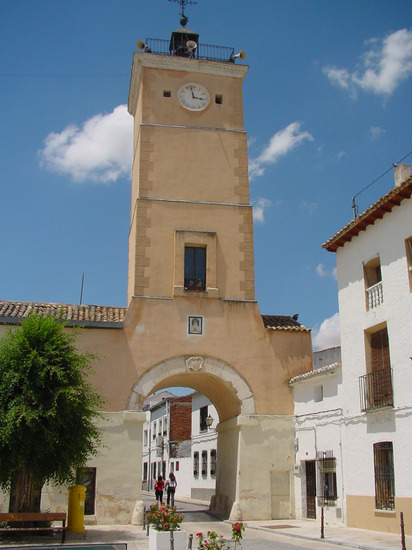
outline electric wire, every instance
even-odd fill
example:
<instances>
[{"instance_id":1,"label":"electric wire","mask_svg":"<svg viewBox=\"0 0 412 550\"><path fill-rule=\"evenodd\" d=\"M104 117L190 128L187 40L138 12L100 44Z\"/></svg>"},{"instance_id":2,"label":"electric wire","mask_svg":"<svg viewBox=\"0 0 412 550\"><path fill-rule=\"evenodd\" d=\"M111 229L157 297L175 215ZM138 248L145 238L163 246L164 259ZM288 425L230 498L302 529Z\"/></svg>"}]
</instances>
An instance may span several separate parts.
<instances>
[{"instance_id":1,"label":"electric wire","mask_svg":"<svg viewBox=\"0 0 412 550\"><path fill-rule=\"evenodd\" d=\"M383 177L409 156L412 154L412 151L410 151L396 163L392 164L388 169L375 179L366 186L360 191L352 197L352 209L353 207L355 217L359 216L358 215L358 207L357 207L355 199L362 193L366 190Z\"/></svg>"}]
</instances>

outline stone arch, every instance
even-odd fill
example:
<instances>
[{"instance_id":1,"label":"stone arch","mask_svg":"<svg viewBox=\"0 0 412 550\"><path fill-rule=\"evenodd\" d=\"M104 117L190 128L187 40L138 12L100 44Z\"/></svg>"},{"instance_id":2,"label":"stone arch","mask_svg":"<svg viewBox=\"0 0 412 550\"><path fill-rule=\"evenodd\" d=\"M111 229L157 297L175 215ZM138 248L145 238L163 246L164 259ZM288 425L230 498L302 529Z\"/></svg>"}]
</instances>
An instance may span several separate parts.
<instances>
[{"instance_id":1,"label":"stone arch","mask_svg":"<svg viewBox=\"0 0 412 550\"><path fill-rule=\"evenodd\" d=\"M148 395L163 388L176 386L191 387L201 392L211 400L218 411L220 422L233 418L239 415L256 415L255 401L252 390L244 378L235 370L223 361L209 356L191 356L183 355L164 360L146 371L133 388L128 403L128 410L141 410L144 401Z\"/></svg>"}]
</instances>

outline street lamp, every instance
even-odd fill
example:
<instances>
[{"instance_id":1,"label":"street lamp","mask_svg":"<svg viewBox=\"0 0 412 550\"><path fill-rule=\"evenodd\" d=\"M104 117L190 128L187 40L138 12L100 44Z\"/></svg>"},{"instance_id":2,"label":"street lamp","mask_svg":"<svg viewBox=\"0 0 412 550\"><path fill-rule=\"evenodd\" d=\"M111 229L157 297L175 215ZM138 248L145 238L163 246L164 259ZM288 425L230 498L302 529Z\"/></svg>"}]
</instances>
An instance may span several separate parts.
<instances>
[{"instance_id":1,"label":"street lamp","mask_svg":"<svg viewBox=\"0 0 412 550\"><path fill-rule=\"evenodd\" d=\"M206 419L206 423L208 428L210 428L211 427L213 423L213 419L210 414L209 414L207 418Z\"/></svg>"}]
</instances>

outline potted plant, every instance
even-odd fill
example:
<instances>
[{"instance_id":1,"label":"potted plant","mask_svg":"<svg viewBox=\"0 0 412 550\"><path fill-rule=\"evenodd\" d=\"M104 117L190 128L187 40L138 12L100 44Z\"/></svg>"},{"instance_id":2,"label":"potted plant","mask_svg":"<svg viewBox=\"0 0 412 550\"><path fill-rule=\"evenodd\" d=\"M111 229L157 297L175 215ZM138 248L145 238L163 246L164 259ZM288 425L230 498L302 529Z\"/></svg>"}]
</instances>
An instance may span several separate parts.
<instances>
[{"instance_id":1,"label":"potted plant","mask_svg":"<svg viewBox=\"0 0 412 550\"><path fill-rule=\"evenodd\" d=\"M150 506L150 510L147 514L147 520L151 527L149 531L149 550L169 550L170 544L171 530L173 531L174 545L174 550L185 550L186 542L186 532L179 527L185 515L176 513L176 506L161 505L160 507L157 503Z\"/></svg>"}]
</instances>

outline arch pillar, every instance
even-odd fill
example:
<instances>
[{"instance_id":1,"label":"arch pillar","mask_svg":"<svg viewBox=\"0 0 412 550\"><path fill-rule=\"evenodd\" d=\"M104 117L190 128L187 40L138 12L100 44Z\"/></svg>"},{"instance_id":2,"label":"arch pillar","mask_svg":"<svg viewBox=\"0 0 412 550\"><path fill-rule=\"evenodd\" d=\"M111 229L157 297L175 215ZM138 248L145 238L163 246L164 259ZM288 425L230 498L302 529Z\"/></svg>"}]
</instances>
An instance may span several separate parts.
<instances>
[{"instance_id":1,"label":"arch pillar","mask_svg":"<svg viewBox=\"0 0 412 550\"><path fill-rule=\"evenodd\" d=\"M212 510L226 517L240 515L243 520L255 520L284 519L294 517L294 504L291 499L293 479L293 467L294 459L293 436L294 421L293 416L273 415L240 415L235 418L219 424L218 429L216 493L212 503Z\"/></svg>"}]
</instances>

